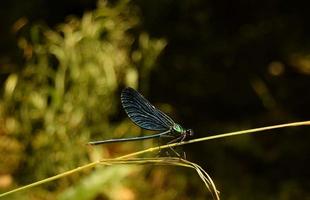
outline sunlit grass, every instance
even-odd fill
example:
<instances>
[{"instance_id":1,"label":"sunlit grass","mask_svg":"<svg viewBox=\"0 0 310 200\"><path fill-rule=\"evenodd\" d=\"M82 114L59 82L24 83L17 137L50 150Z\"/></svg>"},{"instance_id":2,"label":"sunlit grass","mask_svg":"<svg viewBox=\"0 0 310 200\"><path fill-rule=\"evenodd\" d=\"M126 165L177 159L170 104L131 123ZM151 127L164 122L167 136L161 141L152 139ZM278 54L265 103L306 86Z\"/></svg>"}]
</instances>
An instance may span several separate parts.
<instances>
[{"instance_id":1,"label":"sunlit grass","mask_svg":"<svg viewBox=\"0 0 310 200\"><path fill-rule=\"evenodd\" d=\"M147 164L162 165L170 165L174 166L185 167L195 169L197 173L207 188L210 192L213 198L214 199L216 200L220 199L219 196L219 191L217 191L216 187L213 181L206 171L201 167L195 163L189 161L181 158L175 157L160 157L156 158L143 158L123 159L104 159L100 161L100 164L106 165L123 164L138 164L143 165Z\"/></svg>"},{"instance_id":2,"label":"sunlit grass","mask_svg":"<svg viewBox=\"0 0 310 200\"><path fill-rule=\"evenodd\" d=\"M221 134L195 139L178 143L169 144L151 148L129 154L112 159L105 159L99 160L63 173L42 180L7 192L0 194L0 197L3 197L13 193L28 189L57 179L62 178L77 172L94 167L98 165L106 165L106 166L118 164L145 164L168 165L172 165L176 166L187 167L195 169L209 191L211 192L213 199L219 199L219 193L216 188L216 187L211 178L200 166L192 162L179 158L173 157L151 158L135 158L136 156L151 152L158 151L162 149L170 148L187 144L199 142L227 137L258 132L275 129L300 126L310 125L310 121L303 121L301 122L297 122L277 125L264 127L245 130Z\"/></svg>"}]
</instances>

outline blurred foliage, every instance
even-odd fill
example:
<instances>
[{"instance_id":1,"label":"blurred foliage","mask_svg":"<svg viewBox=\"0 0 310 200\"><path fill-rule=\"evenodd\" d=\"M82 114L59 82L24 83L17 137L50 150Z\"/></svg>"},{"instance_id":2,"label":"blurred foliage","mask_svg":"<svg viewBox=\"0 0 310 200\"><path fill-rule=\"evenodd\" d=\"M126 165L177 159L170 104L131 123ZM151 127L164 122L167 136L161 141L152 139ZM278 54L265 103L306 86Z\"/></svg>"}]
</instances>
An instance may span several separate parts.
<instances>
[{"instance_id":1,"label":"blurred foliage","mask_svg":"<svg viewBox=\"0 0 310 200\"><path fill-rule=\"evenodd\" d=\"M135 193L125 185L126 181L124 181L130 174L135 173L141 171L141 167L127 166L114 166L110 168L105 168L99 169L90 175L83 178L79 183L68 189L59 195L59 200L72 200L70 199L81 200L94 199L98 195L98 191L105 197L109 199L134 199ZM119 183L123 182L123 184Z\"/></svg>"},{"instance_id":2,"label":"blurred foliage","mask_svg":"<svg viewBox=\"0 0 310 200\"><path fill-rule=\"evenodd\" d=\"M111 137L116 131L127 131L118 123L114 123L110 120L117 114L119 103L119 89L125 85L134 87L138 87L138 68L144 72L143 76L147 77L157 57L165 45L165 41L161 39L150 39L144 32L137 39L129 32L136 27L139 21L134 8L129 6L127 1L122 1L111 7L104 1L99 1L98 8L91 12L85 13L82 18L68 17L66 21L53 29L41 24L36 24L29 29L29 37L20 37L18 44L23 51L25 59L25 65L21 71L9 75L6 81L0 105L1 124L0 159L6 162L1 162L1 174L7 174L13 177L11 185L21 185L49 177L89 162L89 156L86 145L90 138ZM79 177L77 174L50 184L46 188L50 191L58 191L77 181Z\"/></svg>"}]
</instances>

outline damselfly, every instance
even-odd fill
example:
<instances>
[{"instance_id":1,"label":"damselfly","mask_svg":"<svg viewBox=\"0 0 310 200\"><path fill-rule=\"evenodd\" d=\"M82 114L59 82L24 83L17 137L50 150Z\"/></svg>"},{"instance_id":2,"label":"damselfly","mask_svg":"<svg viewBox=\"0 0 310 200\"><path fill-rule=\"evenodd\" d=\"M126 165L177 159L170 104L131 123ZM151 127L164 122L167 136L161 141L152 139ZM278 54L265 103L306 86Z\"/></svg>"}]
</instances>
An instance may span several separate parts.
<instances>
[{"instance_id":1,"label":"damselfly","mask_svg":"<svg viewBox=\"0 0 310 200\"><path fill-rule=\"evenodd\" d=\"M152 104L139 93L135 90L131 88L125 88L121 94L121 102L124 109L128 116L135 124L144 129L149 130L156 131L160 131L160 133L150 135L127 138L107 139L109 140L95 141L89 142L89 144L94 145L102 144L107 143L121 142L142 140L146 139L157 138L164 136L171 136L176 138L172 141L182 141L188 136L192 136L194 132L190 129L185 129L180 125L176 123L167 115L153 106Z\"/></svg>"}]
</instances>

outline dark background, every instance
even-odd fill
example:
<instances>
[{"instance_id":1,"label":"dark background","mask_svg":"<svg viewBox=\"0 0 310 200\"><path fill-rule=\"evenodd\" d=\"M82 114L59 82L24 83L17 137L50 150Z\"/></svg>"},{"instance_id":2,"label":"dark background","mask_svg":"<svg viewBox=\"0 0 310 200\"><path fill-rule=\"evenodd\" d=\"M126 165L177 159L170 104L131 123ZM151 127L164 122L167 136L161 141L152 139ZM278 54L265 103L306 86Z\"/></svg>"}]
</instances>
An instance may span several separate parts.
<instances>
[{"instance_id":1,"label":"dark background","mask_svg":"<svg viewBox=\"0 0 310 200\"><path fill-rule=\"evenodd\" d=\"M196 138L215 134L283 123L306 120L310 118L308 103L310 99L309 87L310 83L310 20L309 5L303 2L281 1L206 1L202 0L188 1L169 1L165 0L151 1L131 1L138 10L142 21L138 29L145 31L153 37L161 37L167 39L167 44L150 76L149 89L146 96L152 102L169 102L173 107L174 118L183 125L194 129ZM221 192L222 199L308 199L310 186L309 181L309 127L296 127L254 134L192 144L184 147L190 160L198 163L208 170ZM1 4L0 13L0 63L2 67L1 82L3 82L9 73L19 71L22 67L23 59L21 51L16 46L16 35L12 30L13 23L21 17L26 17L29 24L43 22L52 27L64 21L68 15L80 16L86 11L96 8L96 1L22 1L12 0Z\"/></svg>"}]
</instances>

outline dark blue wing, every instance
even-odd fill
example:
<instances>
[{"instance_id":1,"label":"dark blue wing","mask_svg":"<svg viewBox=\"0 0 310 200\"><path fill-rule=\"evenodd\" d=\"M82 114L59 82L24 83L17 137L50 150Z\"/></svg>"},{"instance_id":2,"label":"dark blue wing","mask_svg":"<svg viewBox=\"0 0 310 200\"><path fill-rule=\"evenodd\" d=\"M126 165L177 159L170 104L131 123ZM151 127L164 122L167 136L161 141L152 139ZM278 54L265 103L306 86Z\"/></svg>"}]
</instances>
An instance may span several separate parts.
<instances>
[{"instance_id":1,"label":"dark blue wing","mask_svg":"<svg viewBox=\"0 0 310 200\"><path fill-rule=\"evenodd\" d=\"M125 88L122 92L121 96L121 100L123 107L125 111L129 117L135 124L144 129L150 130L161 131L169 130L174 125L174 121L171 118L161 111L157 109L147 100L139 93L135 90L131 88Z\"/></svg>"}]
</instances>

